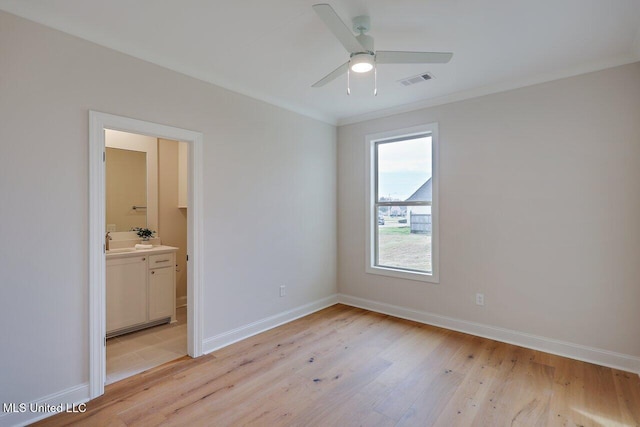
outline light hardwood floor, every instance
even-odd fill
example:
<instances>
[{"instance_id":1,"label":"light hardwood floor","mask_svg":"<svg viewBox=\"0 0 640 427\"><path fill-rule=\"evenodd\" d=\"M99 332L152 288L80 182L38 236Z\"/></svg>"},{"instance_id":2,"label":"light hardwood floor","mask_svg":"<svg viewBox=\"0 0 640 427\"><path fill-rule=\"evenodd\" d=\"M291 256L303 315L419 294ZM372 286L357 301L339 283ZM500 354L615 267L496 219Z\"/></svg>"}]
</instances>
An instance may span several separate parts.
<instances>
[{"instance_id":1,"label":"light hardwood floor","mask_svg":"<svg viewBox=\"0 0 640 427\"><path fill-rule=\"evenodd\" d=\"M37 424L55 426L74 424L102 426L166 425L211 426L245 425L266 426L539 426L638 426L640 422L640 379L637 375L396 318L342 305L336 305L196 359L183 358L108 386L105 395L88 403L88 411L83 414L61 414Z\"/></svg>"},{"instance_id":2,"label":"light hardwood floor","mask_svg":"<svg viewBox=\"0 0 640 427\"><path fill-rule=\"evenodd\" d=\"M176 309L176 322L157 326L132 333L108 339L106 353L106 384L110 384L183 356L187 355L187 339L186 306Z\"/></svg>"}]
</instances>

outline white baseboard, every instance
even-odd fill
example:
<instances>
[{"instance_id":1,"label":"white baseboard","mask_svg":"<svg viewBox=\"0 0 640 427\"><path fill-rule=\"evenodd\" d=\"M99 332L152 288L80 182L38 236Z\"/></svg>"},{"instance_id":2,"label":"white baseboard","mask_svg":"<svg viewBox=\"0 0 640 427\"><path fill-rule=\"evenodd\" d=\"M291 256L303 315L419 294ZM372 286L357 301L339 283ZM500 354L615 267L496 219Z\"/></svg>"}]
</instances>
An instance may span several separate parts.
<instances>
[{"instance_id":1,"label":"white baseboard","mask_svg":"<svg viewBox=\"0 0 640 427\"><path fill-rule=\"evenodd\" d=\"M82 408L76 405L81 405L88 401L90 396L88 382L38 399L31 402L1 402L4 404L16 403L15 412L4 412L4 408L0 408L0 427L19 426L24 426L56 414L60 411L65 412L77 411ZM31 405L34 405L35 412L31 411ZM24 404L23 408L19 404Z\"/></svg>"},{"instance_id":2,"label":"white baseboard","mask_svg":"<svg viewBox=\"0 0 640 427\"><path fill-rule=\"evenodd\" d=\"M176 297L176 308L178 308L185 307L187 304L187 296Z\"/></svg>"},{"instance_id":3,"label":"white baseboard","mask_svg":"<svg viewBox=\"0 0 640 427\"><path fill-rule=\"evenodd\" d=\"M302 317L336 304L339 302L336 294L272 316L271 316L232 330L207 338L203 342L203 353L206 354L239 341Z\"/></svg>"},{"instance_id":4,"label":"white baseboard","mask_svg":"<svg viewBox=\"0 0 640 427\"><path fill-rule=\"evenodd\" d=\"M338 302L343 304L361 308L380 313L461 332L515 345L587 362L635 373L640 374L640 358L633 356L562 341L507 329L453 318L427 312L342 294L338 294Z\"/></svg>"}]
</instances>

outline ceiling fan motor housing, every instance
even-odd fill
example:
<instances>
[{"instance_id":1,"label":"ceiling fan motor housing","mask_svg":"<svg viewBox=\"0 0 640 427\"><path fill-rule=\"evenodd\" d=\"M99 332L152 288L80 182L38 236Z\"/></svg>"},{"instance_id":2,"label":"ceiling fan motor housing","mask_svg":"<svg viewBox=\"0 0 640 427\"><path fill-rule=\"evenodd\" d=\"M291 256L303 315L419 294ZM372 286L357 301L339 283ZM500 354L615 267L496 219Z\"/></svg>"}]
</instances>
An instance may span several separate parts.
<instances>
[{"instance_id":1,"label":"ceiling fan motor housing","mask_svg":"<svg viewBox=\"0 0 640 427\"><path fill-rule=\"evenodd\" d=\"M360 42L367 52L374 52L374 41L373 37L365 34L361 34L355 37L358 38L356 39Z\"/></svg>"},{"instance_id":2,"label":"ceiling fan motor housing","mask_svg":"<svg viewBox=\"0 0 640 427\"><path fill-rule=\"evenodd\" d=\"M374 41L373 37L365 34L370 28L370 20L369 16L364 15L353 18L353 30L359 34L355 37L365 49L365 51L374 52Z\"/></svg>"},{"instance_id":3,"label":"ceiling fan motor housing","mask_svg":"<svg viewBox=\"0 0 640 427\"><path fill-rule=\"evenodd\" d=\"M352 19L353 25L353 30L358 33L365 33L369 31L370 29L370 17L365 15L361 15L356 17Z\"/></svg>"}]
</instances>

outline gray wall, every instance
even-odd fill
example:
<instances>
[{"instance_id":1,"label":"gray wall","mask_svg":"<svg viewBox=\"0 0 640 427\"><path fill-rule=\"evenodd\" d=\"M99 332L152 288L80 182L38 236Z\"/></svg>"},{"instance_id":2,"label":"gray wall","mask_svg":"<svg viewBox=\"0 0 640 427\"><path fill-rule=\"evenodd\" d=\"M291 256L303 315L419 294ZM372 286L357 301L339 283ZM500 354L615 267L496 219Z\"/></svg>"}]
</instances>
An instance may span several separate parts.
<instances>
[{"instance_id":1,"label":"gray wall","mask_svg":"<svg viewBox=\"0 0 640 427\"><path fill-rule=\"evenodd\" d=\"M0 267L2 295L0 299L0 332L3 341L0 357L0 402L26 402L88 382L88 181L88 113L90 109L204 132L204 339L332 295L336 294L336 131L335 127L202 82L5 13L0 13ZM287 297L280 299L277 287L287 285Z\"/></svg>"},{"instance_id":2,"label":"gray wall","mask_svg":"<svg viewBox=\"0 0 640 427\"><path fill-rule=\"evenodd\" d=\"M412 309L640 357L640 309L640 261L640 62L630 65L469 100L339 127L338 136L338 287L343 294ZM365 135L434 122L440 123L440 285L365 274ZM475 305L475 292L485 293L486 306Z\"/></svg>"}]
</instances>

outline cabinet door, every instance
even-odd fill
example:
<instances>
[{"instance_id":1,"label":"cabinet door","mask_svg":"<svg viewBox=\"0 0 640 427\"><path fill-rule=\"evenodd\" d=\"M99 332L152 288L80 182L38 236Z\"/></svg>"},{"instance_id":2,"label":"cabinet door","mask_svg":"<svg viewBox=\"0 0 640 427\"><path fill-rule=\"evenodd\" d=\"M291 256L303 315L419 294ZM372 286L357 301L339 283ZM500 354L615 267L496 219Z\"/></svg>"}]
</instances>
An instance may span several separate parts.
<instances>
[{"instance_id":1,"label":"cabinet door","mask_svg":"<svg viewBox=\"0 0 640 427\"><path fill-rule=\"evenodd\" d=\"M143 323L147 320L147 265L145 257L129 257L126 258L107 260L106 267L106 326L107 332Z\"/></svg>"},{"instance_id":2,"label":"cabinet door","mask_svg":"<svg viewBox=\"0 0 640 427\"><path fill-rule=\"evenodd\" d=\"M149 275L149 320L151 321L166 317L170 317L174 315L175 297L175 266L160 268L150 270Z\"/></svg>"}]
</instances>

